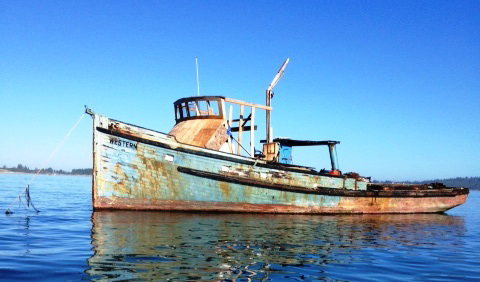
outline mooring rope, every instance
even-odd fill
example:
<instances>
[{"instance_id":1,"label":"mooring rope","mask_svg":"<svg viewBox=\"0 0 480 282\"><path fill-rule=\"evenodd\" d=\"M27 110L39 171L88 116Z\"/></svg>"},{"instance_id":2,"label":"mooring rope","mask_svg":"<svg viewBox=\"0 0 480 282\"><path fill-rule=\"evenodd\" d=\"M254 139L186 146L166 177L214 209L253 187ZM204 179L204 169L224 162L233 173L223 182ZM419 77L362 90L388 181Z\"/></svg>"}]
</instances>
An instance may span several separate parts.
<instances>
[{"instance_id":1,"label":"mooring rope","mask_svg":"<svg viewBox=\"0 0 480 282\"><path fill-rule=\"evenodd\" d=\"M11 214L10 208L15 202L18 199L20 203L22 203L21 198L22 194L26 195L25 196L27 208L31 205L38 214L39 210L35 208L31 199L30 195L29 188L31 184L38 176L43 169L48 165L51 160L56 154L66 140L71 134L75 129L84 117L86 113L83 113L79 119L69 131L62 140L61 140L45 162L42 164L41 168L37 170L36 174L30 179L26 187L19 193L17 197L16 196L8 207L5 212L7 214Z\"/></svg>"}]
</instances>

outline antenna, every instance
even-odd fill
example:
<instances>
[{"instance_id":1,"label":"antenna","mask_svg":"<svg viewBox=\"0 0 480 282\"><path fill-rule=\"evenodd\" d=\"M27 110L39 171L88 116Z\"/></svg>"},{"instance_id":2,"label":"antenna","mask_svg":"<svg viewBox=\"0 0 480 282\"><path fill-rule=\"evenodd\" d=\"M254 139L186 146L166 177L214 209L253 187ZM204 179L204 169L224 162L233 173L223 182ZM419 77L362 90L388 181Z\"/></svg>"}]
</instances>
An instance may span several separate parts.
<instances>
[{"instance_id":1,"label":"antenna","mask_svg":"<svg viewBox=\"0 0 480 282\"><path fill-rule=\"evenodd\" d=\"M198 59L196 56L196 72L197 88L197 96L200 96L199 83L198 67Z\"/></svg>"}]
</instances>

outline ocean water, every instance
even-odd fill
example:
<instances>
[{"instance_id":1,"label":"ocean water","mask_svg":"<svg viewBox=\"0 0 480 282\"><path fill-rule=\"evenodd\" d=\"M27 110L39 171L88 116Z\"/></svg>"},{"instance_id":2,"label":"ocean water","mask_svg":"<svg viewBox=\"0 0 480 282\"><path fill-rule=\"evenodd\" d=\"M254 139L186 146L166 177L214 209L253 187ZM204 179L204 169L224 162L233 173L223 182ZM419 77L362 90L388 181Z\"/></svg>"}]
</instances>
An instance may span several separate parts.
<instances>
[{"instance_id":1,"label":"ocean water","mask_svg":"<svg viewBox=\"0 0 480 282\"><path fill-rule=\"evenodd\" d=\"M7 216L4 212L32 176L25 174L0 174L0 224L0 281L22 281L35 280L46 281L111 280L152 280L281 281L285 280L298 281L403 281L407 280L426 281L480 281L480 217L478 209L480 202L480 192L472 191L466 204L442 214L394 215L348 215L328 216L233 214L202 214L155 212L91 212L91 177L39 176L30 187L32 201L41 213L26 210L16 202L10 208L14 213Z\"/></svg>"}]
</instances>

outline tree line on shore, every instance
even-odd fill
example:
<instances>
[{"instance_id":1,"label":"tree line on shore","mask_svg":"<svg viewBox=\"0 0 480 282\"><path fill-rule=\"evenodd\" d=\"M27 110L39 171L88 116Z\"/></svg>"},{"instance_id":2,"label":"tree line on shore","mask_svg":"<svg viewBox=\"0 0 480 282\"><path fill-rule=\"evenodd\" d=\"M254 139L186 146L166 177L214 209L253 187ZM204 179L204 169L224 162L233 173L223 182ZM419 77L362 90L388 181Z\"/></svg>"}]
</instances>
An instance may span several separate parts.
<instances>
[{"instance_id":1,"label":"tree line on shore","mask_svg":"<svg viewBox=\"0 0 480 282\"><path fill-rule=\"evenodd\" d=\"M457 178L442 179L438 179L430 181L423 181L420 183L425 184L426 184L434 182L440 182L449 187L462 187L469 188L473 190L480 190L480 177L455 177Z\"/></svg>"},{"instance_id":2,"label":"tree line on shore","mask_svg":"<svg viewBox=\"0 0 480 282\"><path fill-rule=\"evenodd\" d=\"M92 169L88 168L72 169L71 172L65 171L61 169L60 170L56 170L49 167L50 168L45 168L40 171L40 174L52 174L73 175L91 175L92 173ZM36 173L40 170L38 169L39 168L31 169L27 166L20 164L19 164L15 167L7 167L3 165L2 169L5 170L13 172L26 173Z\"/></svg>"}]
</instances>

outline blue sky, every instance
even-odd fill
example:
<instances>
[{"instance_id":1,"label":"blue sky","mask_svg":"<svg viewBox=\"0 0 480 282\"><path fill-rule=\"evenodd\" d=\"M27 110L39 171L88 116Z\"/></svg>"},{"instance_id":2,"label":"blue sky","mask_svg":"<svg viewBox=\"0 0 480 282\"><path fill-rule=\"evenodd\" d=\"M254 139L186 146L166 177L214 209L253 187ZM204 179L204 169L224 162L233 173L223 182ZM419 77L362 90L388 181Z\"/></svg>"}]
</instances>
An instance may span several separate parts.
<instances>
[{"instance_id":1,"label":"blue sky","mask_svg":"<svg viewBox=\"0 0 480 282\"><path fill-rule=\"evenodd\" d=\"M480 175L480 1L90 1L0 1L0 165L15 166L19 163L39 168L83 112L83 105L87 105L95 111L123 121L166 132L174 125L173 102L178 98L196 95L195 56L199 61L201 95L222 95L264 105L265 90L285 58L291 58L285 74L275 89L272 118L274 134L298 139L339 140L338 154L342 171L355 171L375 179L414 180ZM59 169L91 167L91 119L87 115L48 166ZM294 150L294 162L322 168L329 165L323 147ZM265 131L261 128L257 136Z\"/></svg>"}]
</instances>

